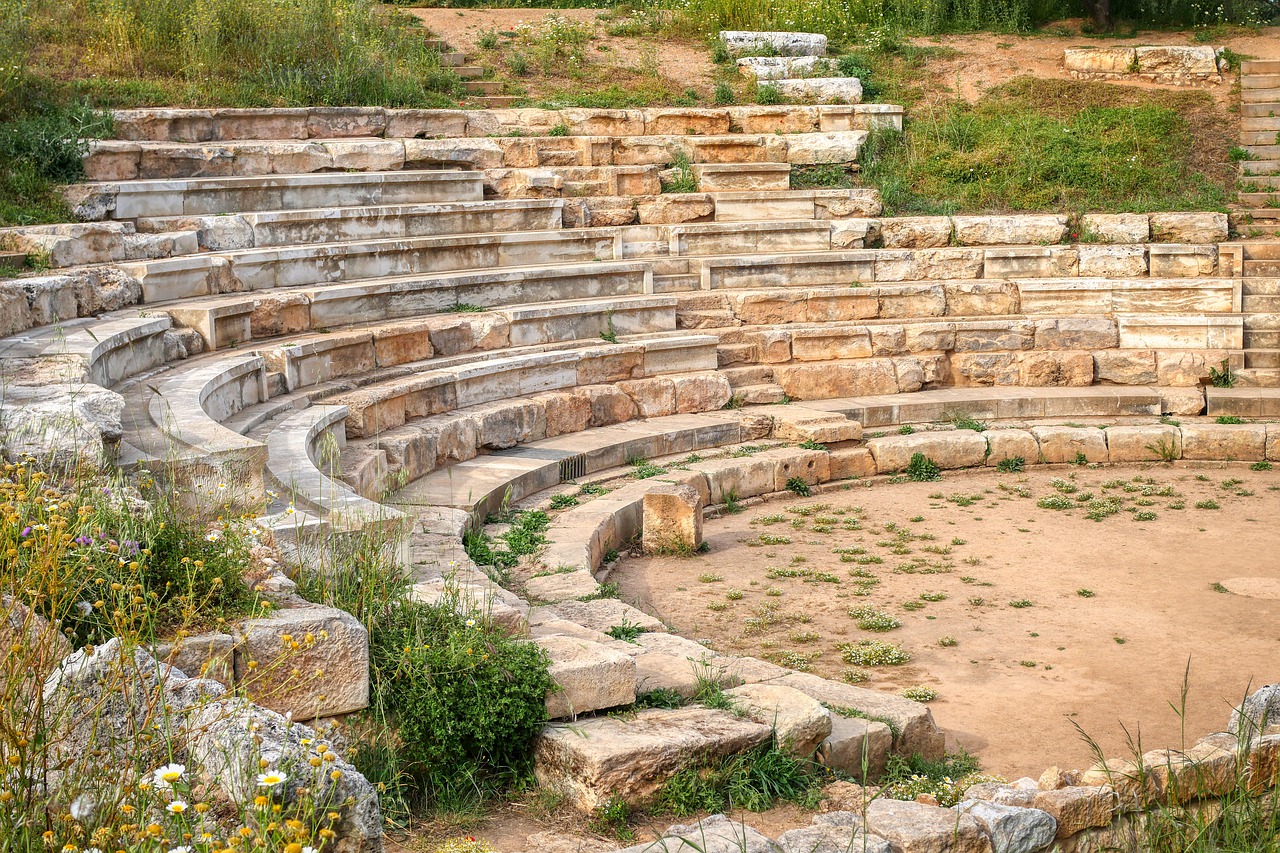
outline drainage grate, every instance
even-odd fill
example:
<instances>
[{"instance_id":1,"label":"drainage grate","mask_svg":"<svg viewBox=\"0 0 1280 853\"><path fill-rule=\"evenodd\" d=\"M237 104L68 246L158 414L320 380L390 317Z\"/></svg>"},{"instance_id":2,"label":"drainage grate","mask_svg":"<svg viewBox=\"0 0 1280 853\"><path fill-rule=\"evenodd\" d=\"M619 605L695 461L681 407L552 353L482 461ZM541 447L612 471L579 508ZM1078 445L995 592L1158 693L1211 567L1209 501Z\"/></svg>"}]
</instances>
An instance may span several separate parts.
<instances>
[{"instance_id":1,"label":"drainage grate","mask_svg":"<svg viewBox=\"0 0 1280 853\"><path fill-rule=\"evenodd\" d=\"M560 460L559 464L560 482L562 483L576 480L584 476L587 472L587 460L585 454L579 454Z\"/></svg>"}]
</instances>

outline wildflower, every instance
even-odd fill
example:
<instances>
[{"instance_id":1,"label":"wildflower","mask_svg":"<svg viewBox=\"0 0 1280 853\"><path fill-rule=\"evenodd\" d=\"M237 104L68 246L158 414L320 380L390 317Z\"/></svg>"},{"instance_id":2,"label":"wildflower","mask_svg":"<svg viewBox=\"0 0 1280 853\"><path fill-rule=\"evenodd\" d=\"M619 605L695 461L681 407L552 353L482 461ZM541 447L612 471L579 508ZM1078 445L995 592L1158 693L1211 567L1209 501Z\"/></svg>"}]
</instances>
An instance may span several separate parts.
<instances>
[{"instance_id":1,"label":"wildflower","mask_svg":"<svg viewBox=\"0 0 1280 853\"><path fill-rule=\"evenodd\" d=\"M191 853L192 849L190 846L177 846L169 849L168 853Z\"/></svg>"},{"instance_id":2,"label":"wildflower","mask_svg":"<svg viewBox=\"0 0 1280 853\"><path fill-rule=\"evenodd\" d=\"M87 794L81 794L71 803L69 811L72 817L78 821L84 821L92 814L94 804L92 798Z\"/></svg>"},{"instance_id":3,"label":"wildflower","mask_svg":"<svg viewBox=\"0 0 1280 853\"><path fill-rule=\"evenodd\" d=\"M259 787L270 788L274 788L283 784L287 779L288 776L278 771L272 771L257 775L257 783Z\"/></svg>"},{"instance_id":4,"label":"wildflower","mask_svg":"<svg viewBox=\"0 0 1280 853\"><path fill-rule=\"evenodd\" d=\"M189 807L186 802L180 800L176 800L171 802L166 806L166 810L171 814L178 815L183 814Z\"/></svg>"},{"instance_id":5,"label":"wildflower","mask_svg":"<svg viewBox=\"0 0 1280 853\"><path fill-rule=\"evenodd\" d=\"M465 625L469 628L475 627L476 623L476 619L467 619Z\"/></svg>"},{"instance_id":6,"label":"wildflower","mask_svg":"<svg viewBox=\"0 0 1280 853\"><path fill-rule=\"evenodd\" d=\"M166 788L181 779L185 772L185 765L177 763L171 763L156 769L152 774L154 783L157 787Z\"/></svg>"},{"instance_id":7,"label":"wildflower","mask_svg":"<svg viewBox=\"0 0 1280 853\"><path fill-rule=\"evenodd\" d=\"M211 542L215 542L221 539L222 535L220 531L216 530L212 530L207 533L205 537L206 541Z\"/></svg>"}]
</instances>

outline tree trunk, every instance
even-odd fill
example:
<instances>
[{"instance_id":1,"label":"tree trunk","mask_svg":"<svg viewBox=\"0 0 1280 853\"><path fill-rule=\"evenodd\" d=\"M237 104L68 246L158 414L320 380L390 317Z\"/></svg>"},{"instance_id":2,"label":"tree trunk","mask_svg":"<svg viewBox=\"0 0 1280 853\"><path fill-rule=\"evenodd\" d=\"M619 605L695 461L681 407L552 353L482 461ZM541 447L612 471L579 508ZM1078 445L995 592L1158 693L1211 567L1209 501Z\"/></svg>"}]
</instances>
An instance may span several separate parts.
<instances>
[{"instance_id":1,"label":"tree trunk","mask_svg":"<svg viewBox=\"0 0 1280 853\"><path fill-rule=\"evenodd\" d=\"M1111 12L1111 0L1083 0L1083 3L1098 29L1105 32L1111 32L1114 28L1114 23Z\"/></svg>"}]
</instances>

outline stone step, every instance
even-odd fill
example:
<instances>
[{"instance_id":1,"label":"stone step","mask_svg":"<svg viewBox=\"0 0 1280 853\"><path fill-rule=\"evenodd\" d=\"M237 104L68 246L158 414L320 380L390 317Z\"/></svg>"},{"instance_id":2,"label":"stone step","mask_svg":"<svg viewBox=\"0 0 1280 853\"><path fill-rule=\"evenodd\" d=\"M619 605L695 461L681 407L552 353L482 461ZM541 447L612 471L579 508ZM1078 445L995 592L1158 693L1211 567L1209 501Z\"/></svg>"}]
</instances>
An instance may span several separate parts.
<instances>
[{"instance_id":1,"label":"stone step","mask_svg":"<svg viewBox=\"0 0 1280 853\"><path fill-rule=\"evenodd\" d=\"M448 49L447 43L443 40L432 36L428 30L423 29L422 33L424 37L424 45L429 49L443 52Z\"/></svg>"},{"instance_id":2,"label":"stone step","mask_svg":"<svg viewBox=\"0 0 1280 853\"><path fill-rule=\"evenodd\" d=\"M1260 146L1269 146L1277 144L1280 134L1277 130L1271 129L1266 130L1242 131L1239 136L1239 140L1240 144L1247 147Z\"/></svg>"},{"instance_id":3,"label":"stone step","mask_svg":"<svg viewBox=\"0 0 1280 853\"><path fill-rule=\"evenodd\" d=\"M202 178L170 180L135 180L114 184L77 184L69 187L66 196L77 218L88 220L217 215L242 211L276 211L421 203L478 202L483 200L483 175L479 172L431 170L403 170L390 172L323 172L290 175Z\"/></svg>"},{"instance_id":4,"label":"stone step","mask_svg":"<svg viewBox=\"0 0 1280 853\"><path fill-rule=\"evenodd\" d=\"M698 164L691 167L700 192L761 192L790 190L791 165L784 163L766 163L753 163Z\"/></svg>"},{"instance_id":5,"label":"stone step","mask_svg":"<svg viewBox=\"0 0 1280 853\"><path fill-rule=\"evenodd\" d=\"M1245 132L1270 131L1280 131L1280 116L1267 116L1263 117L1244 117L1241 121L1241 130Z\"/></svg>"},{"instance_id":6,"label":"stone step","mask_svg":"<svg viewBox=\"0 0 1280 853\"><path fill-rule=\"evenodd\" d=\"M473 80L484 76L485 70L482 66L464 65L456 68L454 72L465 80Z\"/></svg>"},{"instance_id":7,"label":"stone step","mask_svg":"<svg viewBox=\"0 0 1280 853\"><path fill-rule=\"evenodd\" d=\"M1242 117L1268 117L1280 115L1280 101L1276 102L1250 103L1241 104L1240 109Z\"/></svg>"},{"instance_id":8,"label":"stone step","mask_svg":"<svg viewBox=\"0 0 1280 853\"><path fill-rule=\"evenodd\" d=\"M519 102L520 98L516 96L505 96L491 95L489 96L480 96L468 98L469 102L486 109L496 109L513 107Z\"/></svg>"},{"instance_id":9,"label":"stone step","mask_svg":"<svg viewBox=\"0 0 1280 853\"><path fill-rule=\"evenodd\" d=\"M1280 330L1252 330L1246 329L1243 334L1243 346L1244 350L1259 349L1280 349Z\"/></svg>"},{"instance_id":10,"label":"stone step","mask_svg":"<svg viewBox=\"0 0 1280 853\"><path fill-rule=\"evenodd\" d=\"M1246 368L1235 371L1238 385L1242 387L1267 388L1280 388L1280 368L1269 368L1259 367L1257 368Z\"/></svg>"},{"instance_id":11,"label":"stone step","mask_svg":"<svg viewBox=\"0 0 1280 853\"><path fill-rule=\"evenodd\" d=\"M1280 74L1280 59L1255 59L1242 61L1240 72L1242 76L1276 74Z\"/></svg>"},{"instance_id":12,"label":"stone step","mask_svg":"<svg viewBox=\"0 0 1280 853\"><path fill-rule=\"evenodd\" d=\"M1240 163L1240 170L1243 175L1273 175L1280 174L1280 159L1261 159L1250 161L1244 161Z\"/></svg>"},{"instance_id":13,"label":"stone step","mask_svg":"<svg viewBox=\"0 0 1280 853\"><path fill-rule=\"evenodd\" d=\"M760 405L780 403L787 399L786 391L779 385L771 383L745 385L734 388L734 396L740 398L742 405Z\"/></svg>"},{"instance_id":14,"label":"stone step","mask_svg":"<svg viewBox=\"0 0 1280 853\"><path fill-rule=\"evenodd\" d=\"M0 251L0 267L13 268L21 269L27 265L28 257L25 253Z\"/></svg>"},{"instance_id":15,"label":"stone step","mask_svg":"<svg viewBox=\"0 0 1280 853\"><path fill-rule=\"evenodd\" d=\"M1280 276L1280 259L1268 259L1264 260L1244 260L1244 276L1271 277Z\"/></svg>"},{"instance_id":16,"label":"stone step","mask_svg":"<svg viewBox=\"0 0 1280 853\"><path fill-rule=\"evenodd\" d=\"M455 51L446 51L441 54L440 59L441 66L447 67L458 68L466 64L466 53Z\"/></svg>"},{"instance_id":17,"label":"stone step","mask_svg":"<svg viewBox=\"0 0 1280 853\"><path fill-rule=\"evenodd\" d=\"M1255 312L1280 313L1280 295L1242 295L1242 311L1247 314Z\"/></svg>"},{"instance_id":18,"label":"stone step","mask_svg":"<svg viewBox=\"0 0 1280 853\"><path fill-rule=\"evenodd\" d=\"M1280 160L1280 145L1274 144L1269 145L1256 145L1248 146L1247 150L1256 159L1253 161L1271 161Z\"/></svg>"},{"instance_id":19,"label":"stone step","mask_svg":"<svg viewBox=\"0 0 1280 853\"><path fill-rule=\"evenodd\" d=\"M1207 416L1232 416L1248 418L1274 418L1280 416L1280 388L1272 387L1237 387L1228 388L1206 387Z\"/></svg>"},{"instance_id":20,"label":"stone step","mask_svg":"<svg viewBox=\"0 0 1280 853\"><path fill-rule=\"evenodd\" d=\"M1241 78L1241 87L1244 91L1259 89L1275 89L1280 90L1280 72L1275 73L1242 73Z\"/></svg>"},{"instance_id":21,"label":"stone step","mask_svg":"<svg viewBox=\"0 0 1280 853\"><path fill-rule=\"evenodd\" d=\"M1241 92L1241 99L1242 103L1274 103L1280 100L1280 88L1271 87L1269 88L1257 88L1243 89Z\"/></svg>"},{"instance_id":22,"label":"stone step","mask_svg":"<svg viewBox=\"0 0 1280 853\"><path fill-rule=\"evenodd\" d=\"M501 95L504 85L501 81L481 80L467 80L464 84L465 89L468 94L487 96L497 96Z\"/></svg>"},{"instance_id":23,"label":"stone step","mask_svg":"<svg viewBox=\"0 0 1280 853\"><path fill-rule=\"evenodd\" d=\"M1243 258L1247 260L1280 260L1280 242L1250 242L1242 244Z\"/></svg>"},{"instance_id":24,"label":"stone step","mask_svg":"<svg viewBox=\"0 0 1280 853\"><path fill-rule=\"evenodd\" d=\"M1280 369L1280 349L1246 348L1244 352L1245 365L1246 369Z\"/></svg>"},{"instance_id":25,"label":"stone step","mask_svg":"<svg viewBox=\"0 0 1280 853\"><path fill-rule=\"evenodd\" d=\"M1257 187L1280 189L1280 174L1272 175L1265 175L1249 176L1243 177L1240 183L1243 185L1250 185Z\"/></svg>"},{"instance_id":26,"label":"stone step","mask_svg":"<svg viewBox=\"0 0 1280 853\"><path fill-rule=\"evenodd\" d=\"M1280 208L1280 191L1274 192L1240 193L1238 199L1241 204L1248 207L1257 208L1262 208L1271 207Z\"/></svg>"},{"instance_id":27,"label":"stone step","mask_svg":"<svg viewBox=\"0 0 1280 853\"><path fill-rule=\"evenodd\" d=\"M722 368L720 372L728 379L732 388L736 389L741 386L768 383L772 381L773 375L772 368L766 365L756 365L747 367L730 367Z\"/></svg>"}]
</instances>

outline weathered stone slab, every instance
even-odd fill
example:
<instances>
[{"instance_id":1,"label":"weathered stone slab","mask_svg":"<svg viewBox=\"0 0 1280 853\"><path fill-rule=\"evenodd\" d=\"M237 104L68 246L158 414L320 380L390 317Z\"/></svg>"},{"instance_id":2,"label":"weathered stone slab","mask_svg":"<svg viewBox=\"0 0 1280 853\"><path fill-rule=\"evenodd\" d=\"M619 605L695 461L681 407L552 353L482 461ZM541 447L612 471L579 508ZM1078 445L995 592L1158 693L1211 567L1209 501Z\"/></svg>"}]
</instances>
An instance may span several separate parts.
<instances>
[{"instance_id":1,"label":"weathered stone slab","mask_svg":"<svg viewBox=\"0 0 1280 853\"><path fill-rule=\"evenodd\" d=\"M546 728L535 746L535 773L540 785L565 793L574 806L587 812L615 796L635 805L642 802L656 791L674 772L707 759L737 754L766 742L771 738L771 727L739 718L728 712L696 708L673 710L645 710L625 719L602 717L567 725L552 725Z\"/></svg>"},{"instance_id":2,"label":"weathered stone slab","mask_svg":"<svg viewBox=\"0 0 1280 853\"><path fill-rule=\"evenodd\" d=\"M722 31L718 34L731 54L739 54L749 52L766 52L773 55L788 56L825 56L827 49L827 36L818 33L753 31Z\"/></svg>"},{"instance_id":3,"label":"weathered stone slab","mask_svg":"<svg viewBox=\"0 0 1280 853\"><path fill-rule=\"evenodd\" d=\"M1075 463L1081 459L1093 463L1103 463L1108 461L1108 454L1105 433L1100 429L1059 426L1036 426L1031 429L1039 444L1041 461L1050 464Z\"/></svg>"},{"instance_id":4,"label":"weathered stone slab","mask_svg":"<svg viewBox=\"0 0 1280 853\"><path fill-rule=\"evenodd\" d=\"M991 843L975 818L958 811L920 803L877 798L868 804L864 817L867 830L889 841L895 853L991 853Z\"/></svg>"},{"instance_id":5,"label":"weathered stone slab","mask_svg":"<svg viewBox=\"0 0 1280 853\"><path fill-rule=\"evenodd\" d=\"M538 638L532 641L547 653L550 659L548 671L557 688L547 695L547 712L550 719L571 718L579 714L630 704L635 701L635 663L631 657L596 643L562 635L552 635Z\"/></svg>"},{"instance_id":6,"label":"weathered stone slab","mask_svg":"<svg viewBox=\"0 0 1280 853\"><path fill-rule=\"evenodd\" d=\"M914 454L920 453L933 460L940 468L949 469L981 466L985 459L988 447L986 438L980 433L969 430L945 430L941 431L891 436L869 439L866 444L876 461L877 472L882 474L899 472L905 469Z\"/></svg>"},{"instance_id":7,"label":"weathered stone slab","mask_svg":"<svg viewBox=\"0 0 1280 853\"><path fill-rule=\"evenodd\" d=\"M832 716L818 701L795 689L775 684L748 684L724 691L734 702L736 709L749 719L772 727L779 747L800 758L810 758L832 730Z\"/></svg>"}]
</instances>

